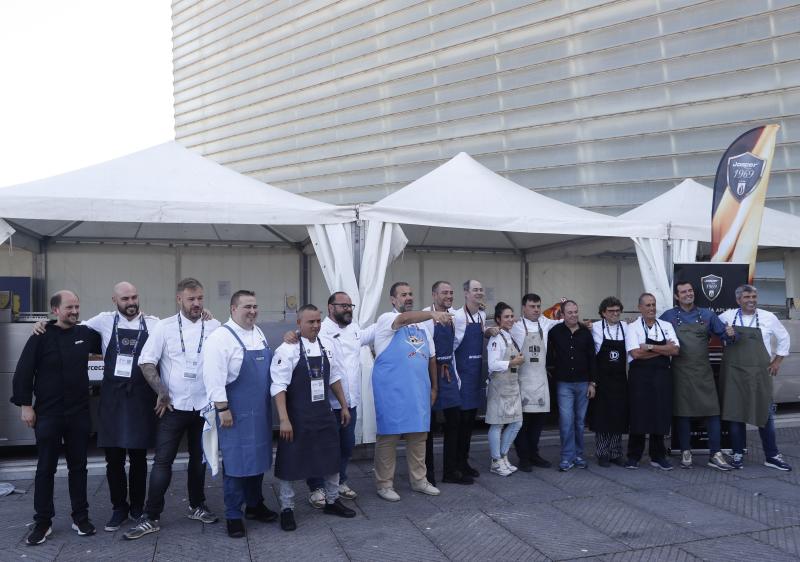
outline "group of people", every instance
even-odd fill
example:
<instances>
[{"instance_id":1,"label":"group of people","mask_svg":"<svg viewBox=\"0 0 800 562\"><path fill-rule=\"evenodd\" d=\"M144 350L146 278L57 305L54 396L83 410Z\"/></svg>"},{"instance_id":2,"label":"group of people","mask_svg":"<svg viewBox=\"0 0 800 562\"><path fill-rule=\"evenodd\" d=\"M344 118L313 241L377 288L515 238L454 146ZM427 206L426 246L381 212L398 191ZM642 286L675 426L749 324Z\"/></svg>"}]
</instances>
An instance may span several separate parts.
<instances>
[{"instance_id":1,"label":"group of people","mask_svg":"<svg viewBox=\"0 0 800 562\"><path fill-rule=\"evenodd\" d=\"M352 300L344 291L329 296L326 317L311 303L298 309L297 330L288 332L274 353L257 325L258 305L255 292L240 289L230 299L230 319L222 325L205 310L202 283L189 277L177 285L178 314L161 320L141 313L137 288L124 281L113 288L114 309L79 324L80 299L70 291L58 291L49 301L55 320L36 326L21 355L13 381L12 402L21 407L21 420L35 431L38 453L34 498L35 518L27 544L42 544L52 531L54 477L62 443L67 461L73 528L80 536L96 533L88 515L86 463L90 429L87 368L89 354L103 353L105 366L99 406L98 444L105 452L112 514L104 529L115 532L129 519L135 524L123 536L130 541L158 531L180 441L188 438L188 517L207 524L219 521L205 499L204 431L215 430L222 459L225 518L229 537L246 536L245 519L266 523L278 520L283 531L296 530L293 481L306 480L311 505L333 516L352 518L357 513L341 501L358 497L348 483L348 466L355 443L354 429L361 401L361 347L372 346L376 358L371 377L377 427L374 460L376 493L387 502L401 499L394 486L397 444L404 438L411 490L431 496L438 496L432 433L441 422L443 439L441 482L468 485L481 474L468 460L477 412L485 406L490 452L489 472L502 476L552 465L539 454L539 440L550 405L549 378L556 382L561 444L560 471L586 467L583 434L588 410L599 466L639 467L647 435L651 465L670 471L664 440L675 417L682 467L691 468L690 419L704 417L709 440L709 466L722 471L743 467L745 423L759 426L768 467L791 470L776 447L771 382L789 348L789 335L774 315L757 307L757 290L748 284L736 289L738 307L717 317L712 311L695 307L692 284L679 282L674 286L677 305L656 319L656 297L646 292L639 299L640 317L628 324L621 322L622 304L615 296L601 301L599 322L580 323L578 305L571 299L560 303L560 321L543 316L541 298L533 292L522 297L520 317L504 302L496 304L492 326L487 325L483 284L473 279L463 283L464 307L454 310L455 287L444 280L433 284L431 306L415 311L413 288L406 282L393 283L389 294L392 310L364 329L354 321ZM280 425L273 470L278 482L279 514L265 506L262 479L273 463L273 406ZM719 336L724 345L719 394L708 358L709 337ZM720 452L721 419L729 422L733 454L728 460ZM147 449L156 451L147 487ZM513 443L517 455L516 467L507 458ZM622 434L629 433L627 456L623 455ZM776 352L772 354L771 337L777 338ZM484 353L489 377L484 376Z\"/></svg>"}]
</instances>

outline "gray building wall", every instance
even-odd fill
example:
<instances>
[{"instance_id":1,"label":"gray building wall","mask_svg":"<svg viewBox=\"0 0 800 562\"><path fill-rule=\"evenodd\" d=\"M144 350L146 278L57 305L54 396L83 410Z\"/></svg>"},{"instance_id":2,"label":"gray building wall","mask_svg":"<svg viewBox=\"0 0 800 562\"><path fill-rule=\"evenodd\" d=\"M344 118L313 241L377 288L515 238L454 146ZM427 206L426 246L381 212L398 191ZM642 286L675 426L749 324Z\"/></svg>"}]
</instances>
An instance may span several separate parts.
<instances>
[{"instance_id":1,"label":"gray building wall","mask_svg":"<svg viewBox=\"0 0 800 562\"><path fill-rule=\"evenodd\" d=\"M796 0L519 0L445 1L391 0L225 1L175 0L173 15L176 138L187 146L241 172L296 193L339 204L374 201L416 179L462 150L514 181L562 201L614 214L653 198L688 176L710 186L721 154L737 135L759 124L781 124L768 196L768 206L800 214L800 8Z\"/></svg>"}]
</instances>

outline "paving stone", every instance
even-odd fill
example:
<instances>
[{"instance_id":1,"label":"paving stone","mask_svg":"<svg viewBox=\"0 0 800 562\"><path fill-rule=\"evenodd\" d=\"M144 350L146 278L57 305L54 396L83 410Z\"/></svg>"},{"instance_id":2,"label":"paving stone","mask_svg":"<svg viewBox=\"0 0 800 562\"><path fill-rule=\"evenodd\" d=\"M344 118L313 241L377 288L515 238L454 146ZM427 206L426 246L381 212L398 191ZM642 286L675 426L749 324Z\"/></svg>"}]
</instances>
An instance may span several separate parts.
<instances>
[{"instance_id":1,"label":"paving stone","mask_svg":"<svg viewBox=\"0 0 800 562\"><path fill-rule=\"evenodd\" d=\"M277 525L256 536L248 532L247 540L249 548L250 560L257 562L269 562L277 560L286 560L303 561L308 560L347 561L348 559L330 528L318 522L306 522L294 532L284 532ZM362 522L350 521L356 525ZM230 562L236 559L229 558Z\"/></svg>"},{"instance_id":2,"label":"paving stone","mask_svg":"<svg viewBox=\"0 0 800 562\"><path fill-rule=\"evenodd\" d=\"M440 497L430 497L413 491L407 486L394 488L401 497L401 502L389 502L379 497L374 488L363 493L353 502L368 519L392 519L412 514L416 517L425 518L433 515L443 510L438 503Z\"/></svg>"},{"instance_id":3,"label":"paving stone","mask_svg":"<svg viewBox=\"0 0 800 562\"><path fill-rule=\"evenodd\" d=\"M371 561L377 560L388 561L395 560L405 562L409 560L421 561L434 560L447 560L443 553L407 518L398 518L387 522L371 522L365 525L340 526L333 530L336 538L350 560L357 560Z\"/></svg>"},{"instance_id":4,"label":"paving stone","mask_svg":"<svg viewBox=\"0 0 800 562\"><path fill-rule=\"evenodd\" d=\"M679 491L683 495L737 514L756 520L769 526L781 527L800 524L800 507L761 496L724 484L719 484L712 486L692 486Z\"/></svg>"},{"instance_id":5,"label":"paving stone","mask_svg":"<svg viewBox=\"0 0 800 562\"><path fill-rule=\"evenodd\" d=\"M797 562L794 556L744 535L727 537L693 542L682 544L680 548L708 562L729 562L733 560L768 560L772 562Z\"/></svg>"},{"instance_id":6,"label":"paving stone","mask_svg":"<svg viewBox=\"0 0 800 562\"><path fill-rule=\"evenodd\" d=\"M546 556L524 542L496 523L483 512L474 511L470 513L442 513L420 521L414 520L415 525L450 559L459 561L472 560L480 561L489 560L547 560Z\"/></svg>"},{"instance_id":7,"label":"paving stone","mask_svg":"<svg viewBox=\"0 0 800 562\"><path fill-rule=\"evenodd\" d=\"M800 504L800 486L786 481L773 478L761 478L755 479L741 480L737 482L732 482L731 485L735 487L755 494L759 494L769 498L795 504Z\"/></svg>"},{"instance_id":8,"label":"paving stone","mask_svg":"<svg viewBox=\"0 0 800 562\"><path fill-rule=\"evenodd\" d=\"M246 560L250 558L247 540L236 540L228 538L223 531L219 533L195 534L171 533L167 534L162 530L159 535L156 545L154 561L167 562L193 560Z\"/></svg>"},{"instance_id":9,"label":"paving stone","mask_svg":"<svg viewBox=\"0 0 800 562\"><path fill-rule=\"evenodd\" d=\"M682 482L686 485L709 484L713 484L731 482L737 480L737 476L733 473L738 471L729 471L723 472L703 465L688 469L682 469L677 466L671 471L658 471L667 478L671 478Z\"/></svg>"},{"instance_id":10,"label":"paving stone","mask_svg":"<svg viewBox=\"0 0 800 562\"><path fill-rule=\"evenodd\" d=\"M664 478L660 471L648 470L643 469L635 470L626 469L612 465L608 468L596 467L592 466L589 470L594 474L598 476L612 481L627 488L635 490L646 490L673 489L678 487L682 484L676 482L672 479Z\"/></svg>"},{"instance_id":11,"label":"paving stone","mask_svg":"<svg viewBox=\"0 0 800 562\"><path fill-rule=\"evenodd\" d=\"M478 506L485 508L500 507L512 504L508 500L496 494L480 482L469 486L453 484L443 484L439 486L441 492L440 496L430 497L427 499L438 508L442 510L461 509L473 510ZM488 477L476 479L482 482L489 479ZM502 479L509 480L514 477Z\"/></svg>"},{"instance_id":12,"label":"paving stone","mask_svg":"<svg viewBox=\"0 0 800 562\"><path fill-rule=\"evenodd\" d=\"M607 562L687 562L700 561L702 559L687 552L676 546L663 546L658 547L604 555L601 559Z\"/></svg>"},{"instance_id":13,"label":"paving stone","mask_svg":"<svg viewBox=\"0 0 800 562\"><path fill-rule=\"evenodd\" d=\"M752 519L740 516L707 504L673 491L654 491L652 492L638 492L617 496L621 501L633 505L679 526L689 528L705 537L717 537L763 529L764 525Z\"/></svg>"},{"instance_id":14,"label":"paving stone","mask_svg":"<svg viewBox=\"0 0 800 562\"><path fill-rule=\"evenodd\" d=\"M627 545L611 538L548 504L536 504L531 506L508 508L497 510L487 510L487 515L521 539L552 559L565 559L585 556L585 557L628 550Z\"/></svg>"},{"instance_id":15,"label":"paving stone","mask_svg":"<svg viewBox=\"0 0 800 562\"><path fill-rule=\"evenodd\" d=\"M580 469L574 468L567 472L560 472L554 469L537 472L537 477L573 496L580 497L586 497L598 495L612 495L632 491L632 488L598 475L590 469Z\"/></svg>"},{"instance_id":16,"label":"paving stone","mask_svg":"<svg viewBox=\"0 0 800 562\"><path fill-rule=\"evenodd\" d=\"M566 499L574 495L545 481L538 477L538 473L547 469L535 469L532 473L517 472L512 477L501 477L490 474L475 480L474 486L480 486L489 490L496 495L515 505L527 505L532 503L547 502L558 499ZM454 485L443 485L443 494L447 491L453 489L457 490Z\"/></svg>"},{"instance_id":17,"label":"paving stone","mask_svg":"<svg viewBox=\"0 0 800 562\"><path fill-rule=\"evenodd\" d=\"M788 553L800 558L800 527L786 527L784 528L772 529L749 534L749 536L763 543L768 544Z\"/></svg>"},{"instance_id":18,"label":"paving stone","mask_svg":"<svg viewBox=\"0 0 800 562\"><path fill-rule=\"evenodd\" d=\"M99 533L97 537L93 537L91 541L87 540L79 543L68 543L63 546L56 559L59 562L80 562L87 560L105 561L112 559L129 562L149 561L153 560L156 548L156 537L144 537L136 541L122 540L120 535L105 541Z\"/></svg>"},{"instance_id":19,"label":"paving stone","mask_svg":"<svg viewBox=\"0 0 800 562\"><path fill-rule=\"evenodd\" d=\"M701 538L702 536L688 529L669 523L662 518L648 513L615 498L601 497L599 498L583 498L553 502L554 506L610 537L628 545L632 548L643 548L687 541Z\"/></svg>"}]
</instances>

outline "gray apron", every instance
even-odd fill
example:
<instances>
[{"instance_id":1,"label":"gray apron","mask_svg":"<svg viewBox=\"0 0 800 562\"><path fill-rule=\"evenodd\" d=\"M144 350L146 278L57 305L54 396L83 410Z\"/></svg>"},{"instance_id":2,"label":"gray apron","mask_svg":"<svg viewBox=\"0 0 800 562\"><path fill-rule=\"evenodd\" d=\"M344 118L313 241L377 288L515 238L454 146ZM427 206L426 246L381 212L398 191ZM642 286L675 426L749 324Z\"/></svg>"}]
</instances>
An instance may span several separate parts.
<instances>
[{"instance_id":1,"label":"gray apron","mask_svg":"<svg viewBox=\"0 0 800 562\"><path fill-rule=\"evenodd\" d=\"M491 373L488 382L488 395L485 422L490 425L505 424L522 421L522 410L519 379L517 368L509 367L506 371L499 373ZM520 353L513 339L509 342L501 332L501 336L506 344L506 351L503 359L509 361L512 355L516 355Z\"/></svg>"},{"instance_id":2,"label":"gray apron","mask_svg":"<svg viewBox=\"0 0 800 562\"><path fill-rule=\"evenodd\" d=\"M760 328L733 325L737 336L735 342L724 347L720 376L720 390L722 397L722 420L744 422L760 427L766 426L773 397L772 379L768 371L770 357L764 345Z\"/></svg>"},{"instance_id":3,"label":"gray apron","mask_svg":"<svg viewBox=\"0 0 800 562\"><path fill-rule=\"evenodd\" d=\"M706 323L682 323L675 328L679 343L679 355L672 358L673 390L673 399L674 415L684 417L703 417L720 415L719 401L713 373L709 360L708 349L708 329Z\"/></svg>"},{"instance_id":4,"label":"gray apron","mask_svg":"<svg viewBox=\"0 0 800 562\"><path fill-rule=\"evenodd\" d=\"M522 407L522 411L528 413L545 413L550 411L550 399L547 374L545 366L545 350L541 326L537 323L538 331L528 331L527 323L523 317L523 325L525 329L525 337L522 348L525 361L519 368L518 374Z\"/></svg>"}]
</instances>

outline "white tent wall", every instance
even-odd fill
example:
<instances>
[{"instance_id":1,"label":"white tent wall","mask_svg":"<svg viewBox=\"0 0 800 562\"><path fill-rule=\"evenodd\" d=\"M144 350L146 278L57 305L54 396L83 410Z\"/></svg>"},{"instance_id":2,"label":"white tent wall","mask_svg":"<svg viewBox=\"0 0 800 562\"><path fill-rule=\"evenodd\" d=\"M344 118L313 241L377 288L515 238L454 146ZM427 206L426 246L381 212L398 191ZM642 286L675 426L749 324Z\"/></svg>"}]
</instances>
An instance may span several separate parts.
<instances>
[{"instance_id":1,"label":"white tent wall","mask_svg":"<svg viewBox=\"0 0 800 562\"><path fill-rule=\"evenodd\" d=\"M33 273L33 254L29 251L10 247L8 243L0 245L0 276L17 276L32 277Z\"/></svg>"}]
</instances>

